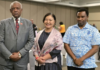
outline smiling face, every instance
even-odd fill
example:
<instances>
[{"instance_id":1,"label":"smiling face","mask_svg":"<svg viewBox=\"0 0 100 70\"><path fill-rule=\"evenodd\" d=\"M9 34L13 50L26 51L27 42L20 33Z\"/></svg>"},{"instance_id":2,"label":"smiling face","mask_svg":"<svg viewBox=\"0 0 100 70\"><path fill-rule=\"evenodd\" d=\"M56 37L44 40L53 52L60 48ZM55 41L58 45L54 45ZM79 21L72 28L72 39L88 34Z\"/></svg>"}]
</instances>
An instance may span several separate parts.
<instances>
[{"instance_id":1,"label":"smiling face","mask_svg":"<svg viewBox=\"0 0 100 70\"><path fill-rule=\"evenodd\" d=\"M14 3L11 7L10 11L15 18L19 18L21 14L22 10L21 5L18 3Z\"/></svg>"},{"instance_id":2,"label":"smiling face","mask_svg":"<svg viewBox=\"0 0 100 70\"><path fill-rule=\"evenodd\" d=\"M46 16L46 17L44 21L44 24L45 28L50 29L54 27L55 23L55 22L54 18L50 15Z\"/></svg>"}]
</instances>

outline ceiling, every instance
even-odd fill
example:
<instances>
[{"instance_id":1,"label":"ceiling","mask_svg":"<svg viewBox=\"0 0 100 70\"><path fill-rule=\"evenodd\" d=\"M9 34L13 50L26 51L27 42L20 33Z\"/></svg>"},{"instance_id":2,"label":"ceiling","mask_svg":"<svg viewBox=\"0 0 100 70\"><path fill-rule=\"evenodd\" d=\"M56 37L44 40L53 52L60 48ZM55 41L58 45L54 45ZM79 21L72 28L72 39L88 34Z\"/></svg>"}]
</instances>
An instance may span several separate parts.
<instances>
[{"instance_id":1,"label":"ceiling","mask_svg":"<svg viewBox=\"0 0 100 70\"><path fill-rule=\"evenodd\" d=\"M38 2L47 3L54 4L67 6L78 7L87 7L100 6L100 0L28 0L26 1L31 1Z\"/></svg>"}]
</instances>

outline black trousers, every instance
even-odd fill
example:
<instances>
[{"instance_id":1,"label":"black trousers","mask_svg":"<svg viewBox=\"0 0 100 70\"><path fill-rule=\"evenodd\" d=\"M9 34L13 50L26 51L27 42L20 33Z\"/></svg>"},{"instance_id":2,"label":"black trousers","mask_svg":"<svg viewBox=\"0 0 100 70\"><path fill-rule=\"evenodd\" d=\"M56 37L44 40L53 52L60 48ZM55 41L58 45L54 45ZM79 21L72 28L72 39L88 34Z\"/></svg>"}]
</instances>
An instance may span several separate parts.
<instances>
[{"instance_id":1,"label":"black trousers","mask_svg":"<svg viewBox=\"0 0 100 70\"><path fill-rule=\"evenodd\" d=\"M60 34L62 35L62 38L64 36L65 32Z\"/></svg>"},{"instance_id":2,"label":"black trousers","mask_svg":"<svg viewBox=\"0 0 100 70\"><path fill-rule=\"evenodd\" d=\"M100 48L99 46L98 56L98 60L100 60Z\"/></svg>"},{"instance_id":3,"label":"black trousers","mask_svg":"<svg viewBox=\"0 0 100 70\"><path fill-rule=\"evenodd\" d=\"M67 65L67 70L95 70L95 68L91 68L87 69L83 68L79 68L68 66Z\"/></svg>"}]
</instances>

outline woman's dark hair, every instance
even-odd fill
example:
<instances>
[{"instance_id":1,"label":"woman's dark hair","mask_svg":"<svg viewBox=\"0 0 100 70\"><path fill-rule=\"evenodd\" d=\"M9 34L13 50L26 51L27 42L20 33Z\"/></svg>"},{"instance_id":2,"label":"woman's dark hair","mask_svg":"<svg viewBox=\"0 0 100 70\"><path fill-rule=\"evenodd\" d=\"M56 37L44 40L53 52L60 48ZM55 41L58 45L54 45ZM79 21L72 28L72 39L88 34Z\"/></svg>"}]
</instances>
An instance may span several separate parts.
<instances>
[{"instance_id":1,"label":"woman's dark hair","mask_svg":"<svg viewBox=\"0 0 100 70\"><path fill-rule=\"evenodd\" d=\"M60 25L63 25L63 22L59 22Z\"/></svg>"},{"instance_id":2,"label":"woman's dark hair","mask_svg":"<svg viewBox=\"0 0 100 70\"><path fill-rule=\"evenodd\" d=\"M44 22L46 17L50 15L52 16L55 21L56 24L56 19L55 15L51 13L48 13L44 16L43 21Z\"/></svg>"},{"instance_id":3,"label":"woman's dark hair","mask_svg":"<svg viewBox=\"0 0 100 70\"><path fill-rule=\"evenodd\" d=\"M81 12L85 11L85 12L88 18L89 14L89 13L87 9L83 8L82 8L78 10L76 14L79 12Z\"/></svg>"}]
</instances>

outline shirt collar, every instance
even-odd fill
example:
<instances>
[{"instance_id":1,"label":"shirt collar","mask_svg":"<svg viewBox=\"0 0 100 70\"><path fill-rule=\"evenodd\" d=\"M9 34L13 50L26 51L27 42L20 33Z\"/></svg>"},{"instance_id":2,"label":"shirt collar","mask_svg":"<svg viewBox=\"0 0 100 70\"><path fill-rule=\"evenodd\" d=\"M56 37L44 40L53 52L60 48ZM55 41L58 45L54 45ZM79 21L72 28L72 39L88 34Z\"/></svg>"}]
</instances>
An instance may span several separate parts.
<instances>
[{"instance_id":1,"label":"shirt collar","mask_svg":"<svg viewBox=\"0 0 100 70\"><path fill-rule=\"evenodd\" d=\"M84 25L83 30L85 28L89 28L89 26L88 21L85 26ZM79 28L78 23L75 25L74 26L74 27Z\"/></svg>"},{"instance_id":2,"label":"shirt collar","mask_svg":"<svg viewBox=\"0 0 100 70\"><path fill-rule=\"evenodd\" d=\"M16 17L15 19L12 15L14 22L15 24L16 22ZM18 25L20 22L20 16L18 19Z\"/></svg>"}]
</instances>

